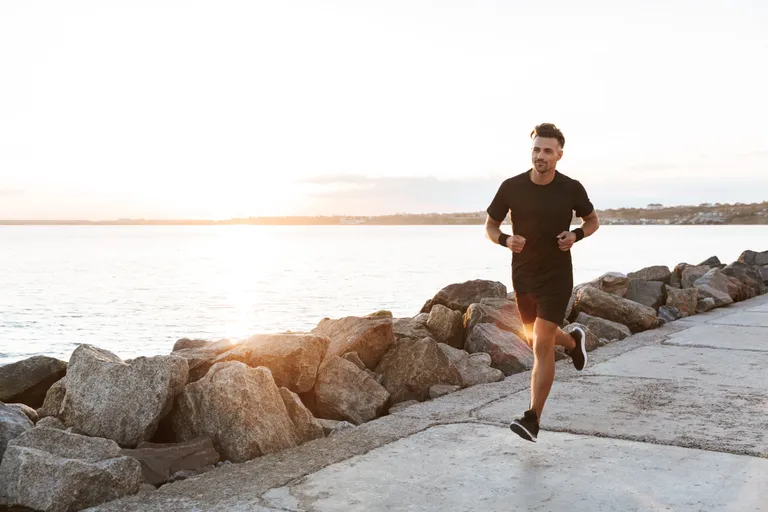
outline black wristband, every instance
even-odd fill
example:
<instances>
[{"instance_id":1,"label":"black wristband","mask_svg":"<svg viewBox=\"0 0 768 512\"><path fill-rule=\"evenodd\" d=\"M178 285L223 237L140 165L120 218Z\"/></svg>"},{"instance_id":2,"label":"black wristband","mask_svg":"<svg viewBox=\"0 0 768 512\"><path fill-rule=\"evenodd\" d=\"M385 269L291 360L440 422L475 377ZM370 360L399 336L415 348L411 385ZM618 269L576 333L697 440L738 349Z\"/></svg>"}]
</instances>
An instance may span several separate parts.
<instances>
[{"instance_id":1,"label":"black wristband","mask_svg":"<svg viewBox=\"0 0 768 512\"><path fill-rule=\"evenodd\" d=\"M576 240L577 242L583 239L585 235L583 229L579 227L571 231L576 234Z\"/></svg>"},{"instance_id":2,"label":"black wristband","mask_svg":"<svg viewBox=\"0 0 768 512\"><path fill-rule=\"evenodd\" d=\"M505 247L507 247L506 242L507 244L507 241L510 237L511 236L504 233L500 233L498 240L499 245L501 245Z\"/></svg>"}]
</instances>

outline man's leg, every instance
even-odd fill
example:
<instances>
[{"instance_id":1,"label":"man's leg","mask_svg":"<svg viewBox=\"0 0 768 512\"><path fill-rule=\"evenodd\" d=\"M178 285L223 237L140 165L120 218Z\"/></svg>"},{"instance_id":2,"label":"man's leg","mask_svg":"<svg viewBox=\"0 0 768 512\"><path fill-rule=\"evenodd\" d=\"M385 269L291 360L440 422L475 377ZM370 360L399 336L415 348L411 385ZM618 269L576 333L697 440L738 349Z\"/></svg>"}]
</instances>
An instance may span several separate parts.
<instances>
[{"instance_id":1,"label":"man's leg","mask_svg":"<svg viewBox=\"0 0 768 512\"><path fill-rule=\"evenodd\" d=\"M531 408L536 412L539 422L547 398L554 380L555 368L554 348L557 337L558 325L538 317L534 324L533 348L534 354L534 364L531 379ZM567 333L562 334L571 339L571 348L576 345L574 341ZM561 336L561 342L567 342Z\"/></svg>"}]
</instances>

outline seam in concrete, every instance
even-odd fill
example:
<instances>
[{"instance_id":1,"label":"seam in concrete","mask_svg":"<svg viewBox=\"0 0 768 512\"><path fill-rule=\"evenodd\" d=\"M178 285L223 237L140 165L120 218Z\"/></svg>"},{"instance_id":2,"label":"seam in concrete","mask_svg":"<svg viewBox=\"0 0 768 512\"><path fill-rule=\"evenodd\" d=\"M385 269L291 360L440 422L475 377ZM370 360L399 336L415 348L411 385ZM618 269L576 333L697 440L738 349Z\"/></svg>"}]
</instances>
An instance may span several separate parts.
<instances>
[{"instance_id":1,"label":"seam in concrete","mask_svg":"<svg viewBox=\"0 0 768 512\"><path fill-rule=\"evenodd\" d=\"M673 340L668 340L661 343L661 345L679 348L699 348L716 350L733 351L753 352L760 353L765 353L768 349L768 344L766 349L762 350L756 349L736 348L722 347L718 347L706 345L697 344L681 343L674 343ZM766 332L768 335L768 328Z\"/></svg>"}]
</instances>

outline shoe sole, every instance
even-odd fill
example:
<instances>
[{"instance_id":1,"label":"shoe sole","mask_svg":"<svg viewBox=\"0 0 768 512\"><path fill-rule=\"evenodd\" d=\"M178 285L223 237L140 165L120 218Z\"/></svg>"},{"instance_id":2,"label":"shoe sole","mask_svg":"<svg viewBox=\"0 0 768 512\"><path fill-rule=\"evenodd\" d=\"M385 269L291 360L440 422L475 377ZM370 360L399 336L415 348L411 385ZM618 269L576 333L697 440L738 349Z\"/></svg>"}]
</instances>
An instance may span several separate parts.
<instances>
[{"instance_id":1,"label":"shoe sole","mask_svg":"<svg viewBox=\"0 0 768 512\"><path fill-rule=\"evenodd\" d=\"M581 372L587 365L588 358L586 348L586 333L579 327L577 327L573 330L581 332L581 335L579 345L579 349L583 355L584 363L581 369L576 369Z\"/></svg>"},{"instance_id":2,"label":"shoe sole","mask_svg":"<svg viewBox=\"0 0 768 512\"><path fill-rule=\"evenodd\" d=\"M510 429L519 436L524 439L536 443L538 438L530 432L521 424L515 421L510 425Z\"/></svg>"}]
</instances>

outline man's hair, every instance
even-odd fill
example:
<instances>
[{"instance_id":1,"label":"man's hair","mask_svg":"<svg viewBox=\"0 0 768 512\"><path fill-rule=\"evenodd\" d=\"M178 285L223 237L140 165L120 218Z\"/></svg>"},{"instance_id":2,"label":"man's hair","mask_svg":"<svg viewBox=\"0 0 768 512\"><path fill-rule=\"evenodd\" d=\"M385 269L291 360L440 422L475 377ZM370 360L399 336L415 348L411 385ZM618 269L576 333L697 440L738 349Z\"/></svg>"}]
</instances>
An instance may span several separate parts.
<instances>
[{"instance_id":1,"label":"man's hair","mask_svg":"<svg viewBox=\"0 0 768 512\"><path fill-rule=\"evenodd\" d=\"M563 148L565 143L565 139L562 133L554 124L550 123L543 123L536 126L531 133L531 140L537 136L545 138L556 138L561 148Z\"/></svg>"}]
</instances>

